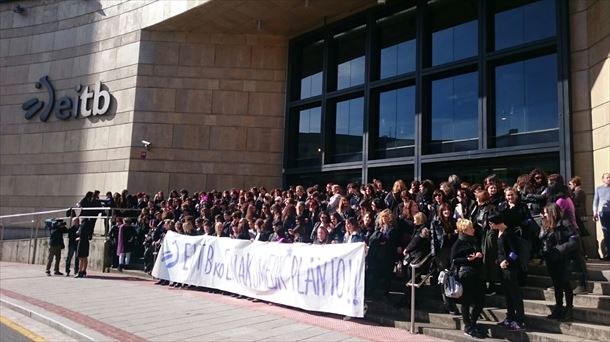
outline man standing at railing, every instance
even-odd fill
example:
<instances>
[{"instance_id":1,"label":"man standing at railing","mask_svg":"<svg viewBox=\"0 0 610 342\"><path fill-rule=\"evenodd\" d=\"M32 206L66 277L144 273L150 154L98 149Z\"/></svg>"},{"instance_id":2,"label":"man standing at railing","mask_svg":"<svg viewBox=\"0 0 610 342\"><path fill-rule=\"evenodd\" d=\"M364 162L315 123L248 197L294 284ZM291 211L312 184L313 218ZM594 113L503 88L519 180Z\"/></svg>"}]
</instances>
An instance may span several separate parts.
<instances>
[{"instance_id":1,"label":"man standing at railing","mask_svg":"<svg viewBox=\"0 0 610 342\"><path fill-rule=\"evenodd\" d=\"M78 242L77 238L78 236L78 232L80 228L80 223L79 218L73 218L71 227L68 230L68 250L66 258L65 267L66 276L70 276L70 267L73 255L74 257L74 269L75 273L78 273L79 266L77 252Z\"/></svg>"},{"instance_id":2,"label":"man standing at railing","mask_svg":"<svg viewBox=\"0 0 610 342\"><path fill-rule=\"evenodd\" d=\"M63 234L67 232L66 223L62 220L53 219L45 221L45 226L50 232L49 247L48 260L46 266L46 275L51 276L50 270L53 259L55 259L54 272L55 275L64 275L59 271L59 267L61 256L61 250L65 248Z\"/></svg>"}]
</instances>

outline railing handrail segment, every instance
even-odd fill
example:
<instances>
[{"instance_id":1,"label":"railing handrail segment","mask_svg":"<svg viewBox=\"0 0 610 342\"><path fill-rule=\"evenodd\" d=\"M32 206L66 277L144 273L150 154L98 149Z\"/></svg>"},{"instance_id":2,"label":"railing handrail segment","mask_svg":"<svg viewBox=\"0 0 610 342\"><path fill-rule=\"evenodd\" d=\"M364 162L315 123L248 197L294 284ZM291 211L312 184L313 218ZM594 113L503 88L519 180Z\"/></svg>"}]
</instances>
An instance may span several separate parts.
<instances>
[{"instance_id":1,"label":"railing handrail segment","mask_svg":"<svg viewBox=\"0 0 610 342\"><path fill-rule=\"evenodd\" d=\"M411 334L415 334L415 290L420 287L423 282L417 284L415 280L417 275L416 272L417 269L422 267L432 256L431 252L422 259L416 263L412 262L408 265L411 267L411 281L406 285L411 287L411 296L410 329Z\"/></svg>"},{"instance_id":2,"label":"railing handrail segment","mask_svg":"<svg viewBox=\"0 0 610 342\"><path fill-rule=\"evenodd\" d=\"M47 211L34 212L30 213L25 213L5 215L0 216L0 219L19 217L39 215L62 212L65 212L71 209L74 210L80 209L81 210L104 210L127 211L140 211L140 208L129 208L107 207L70 207L72 208L59 209ZM91 215L86 217L92 217Z\"/></svg>"},{"instance_id":3,"label":"railing handrail segment","mask_svg":"<svg viewBox=\"0 0 610 342\"><path fill-rule=\"evenodd\" d=\"M67 207L66 209L62 209L47 211L36 212L30 213L22 213L18 214L4 215L0 216L0 219L10 218L19 217L32 216L37 215L48 214L53 213L64 212L69 209Z\"/></svg>"}]
</instances>

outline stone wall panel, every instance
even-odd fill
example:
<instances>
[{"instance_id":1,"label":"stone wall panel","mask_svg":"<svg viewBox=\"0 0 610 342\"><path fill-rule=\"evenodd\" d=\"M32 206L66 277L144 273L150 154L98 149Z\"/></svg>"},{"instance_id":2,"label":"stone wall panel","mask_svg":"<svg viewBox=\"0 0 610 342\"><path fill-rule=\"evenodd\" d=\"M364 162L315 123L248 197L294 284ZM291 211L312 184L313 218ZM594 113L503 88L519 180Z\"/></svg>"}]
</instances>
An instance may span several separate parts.
<instances>
[{"instance_id":1,"label":"stone wall panel","mask_svg":"<svg viewBox=\"0 0 610 342\"><path fill-rule=\"evenodd\" d=\"M3 113L0 128L1 194L13 195L9 204L2 203L1 212L72 205L87 190L120 191L125 188L135 191L167 191L170 186L205 189L244 186L249 173L269 187L279 185L281 169L281 132L283 128L283 96L285 85L287 37L258 33L240 34L167 31L150 31L146 28L200 5L203 1L62 1L33 0L28 5L28 13L24 16L11 12L14 5L0 3L0 109ZM60 121L52 115L47 122L24 120L21 104L33 97L45 99L45 91L34 88L34 82L48 73L58 95L74 96L74 87L80 84L90 86L101 80L114 98L108 116ZM153 142L146 159L140 159L142 138Z\"/></svg>"},{"instance_id":2,"label":"stone wall panel","mask_svg":"<svg viewBox=\"0 0 610 342\"><path fill-rule=\"evenodd\" d=\"M214 113L223 114L246 114L248 110L248 98L249 94L247 92L227 91L214 91L213 96L212 109Z\"/></svg>"}]
</instances>

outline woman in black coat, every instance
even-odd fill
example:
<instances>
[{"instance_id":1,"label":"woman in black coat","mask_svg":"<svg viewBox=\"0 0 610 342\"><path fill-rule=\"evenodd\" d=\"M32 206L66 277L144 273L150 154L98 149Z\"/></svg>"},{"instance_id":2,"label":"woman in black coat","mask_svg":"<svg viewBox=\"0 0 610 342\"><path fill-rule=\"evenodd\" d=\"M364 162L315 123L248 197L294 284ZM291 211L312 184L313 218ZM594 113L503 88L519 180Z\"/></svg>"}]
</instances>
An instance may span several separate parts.
<instances>
[{"instance_id":1,"label":"woman in black coat","mask_svg":"<svg viewBox=\"0 0 610 342\"><path fill-rule=\"evenodd\" d=\"M124 267L130 264L131 254L134 248L136 235L136 229L132 226L132 222L130 218L125 218L123 224L119 225L116 230L111 231L111 236L114 236L116 233L116 254L118 257L118 269L121 273Z\"/></svg>"},{"instance_id":2,"label":"woman in black coat","mask_svg":"<svg viewBox=\"0 0 610 342\"><path fill-rule=\"evenodd\" d=\"M481 252L480 245L475 237L475 230L471 221L466 219L458 219L456 226L460 234L458 239L452 248L451 255L453 266L457 271L458 277L463 287L463 293L461 297L462 309L462 316L464 323L464 332L472 337L481 338L485 336L484 332L476 324L479 316L482 311L484 302L483 285L481 278L481 274L483 254Z\"/></svg>"},{"instance_id":3,"label":"woman in black coat","mask_svg":"<svg viewBox=\"0 0 610 342\"><path fill-rule=\"evenodd\" d=\"M527 182L521 194L521 200L528 208L532 216L536 221L539 226L542 226L542 222L541 213L547 202L546 192L547 182L546 174L541 169L534 169L529 173Z\"/></svg>"},{"instance_id":4,"label":"woman in black coat","mask_svg":"<svg viewBox=\"0 0 610 342\"><path fill-rule=\"evenodd\" d=\"M543 228L541 232L542 248L544 257L548 272L551 277L553 284L556 303L551 315L547 316L548 318L568 321L572 319L573 301L573 291L570 282L569 255L575 250L579 242L578 237L578 233L573 230L568 220L562 220L561 209L554 203L550 203L545 206L542 213L543 217ZM563 297L565 296L566 308L563 307Z\"/></svg>"},{"instance_id":5,"label":"woman in black coat","mask_svg":"<svg viewBox=\"0 0 610 342\"><path fill-rule=\"evenodd\" d=\"M379 222L378 227L370 237L368 244L369 248L366 257L365 288L365 294L368 296L379 297L388 293L391 284L393 267L396 260L396 254L395 219L390 209L386 209L379 213Z\"/></svg>"},{"instance_id":6,"label":"woman in black coat","mask_svg":"<svg viewBox=\"0 0 610 342\"><path fill-rule=\"evenodd\" d=\"M521 330L525 329L523 295L520 285L521 275L523 271L523 263L521 259L524 255L520 255L522 251L518 243L517 237L512 227L507 226L503 214L496 211L490 214L489 218L490 226L499 232L498 239L498 265L501 271L501 281L506 302L507 312L506 319L500 323L510 330Z\"/></svg>"},{"instance_id":7,"label":"woman in black coat","mask_svg":"<svg viewBox=\"0 0 610 342\"><path fill-rule=\"evenodd\" d=\"M490 201L490 196L486 190L478 190L475 194L477 205L471 217L476 232L475 235L480 243L483 257L482 279L489 283L488 293L494 293L496 289L496 284L500 282L499 271L497 265L497 245L498 231L490 228L488 220L489 213L497 209Z\"/></svg>"},{"instance_id":8,"label":"woman in black coat","mask_svg":"<svg viewBox=\"0 0 610 342\"><path fill-rule=\"evenodd\" d=\"M452 247L457 240L458 236L456 228L456 222L453 217L453 212L450 205L444 202L439 208L436 217L433 221L431 227L431 235L430 248L436 264L437 273L445 269L449 269L451 262L451 251ZM448 299L444 294L444 289L441 289L441 294L446 311L456 314L460 314L454 302Z\"/></svg>"}]
</instances>

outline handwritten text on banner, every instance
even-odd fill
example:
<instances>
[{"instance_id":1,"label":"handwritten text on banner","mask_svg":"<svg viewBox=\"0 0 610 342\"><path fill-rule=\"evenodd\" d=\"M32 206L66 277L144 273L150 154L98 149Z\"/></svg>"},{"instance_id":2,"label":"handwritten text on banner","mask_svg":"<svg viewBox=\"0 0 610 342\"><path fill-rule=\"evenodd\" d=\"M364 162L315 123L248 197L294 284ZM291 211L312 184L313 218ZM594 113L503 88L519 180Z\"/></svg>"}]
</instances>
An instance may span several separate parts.
<instances>
[{"instance_id":1,"label":"handwritten text on banner","mask_svg":"<svg viewBox=\"0 0 610 342\"><path fill-rule=\"evenodd\" d=\"M164 240L152 273L157 278L222 290L250 297L309 310L340 314L355 317L364 317L364 243L320 245L268 243L207 236L186 236L168 232Z\"/></svg>"}]
</instances>

